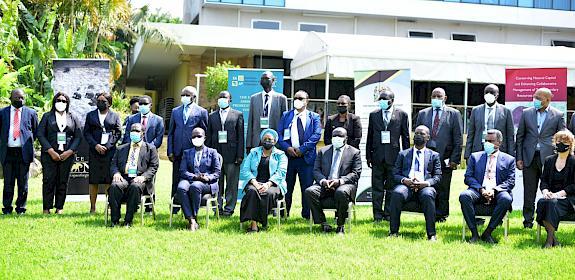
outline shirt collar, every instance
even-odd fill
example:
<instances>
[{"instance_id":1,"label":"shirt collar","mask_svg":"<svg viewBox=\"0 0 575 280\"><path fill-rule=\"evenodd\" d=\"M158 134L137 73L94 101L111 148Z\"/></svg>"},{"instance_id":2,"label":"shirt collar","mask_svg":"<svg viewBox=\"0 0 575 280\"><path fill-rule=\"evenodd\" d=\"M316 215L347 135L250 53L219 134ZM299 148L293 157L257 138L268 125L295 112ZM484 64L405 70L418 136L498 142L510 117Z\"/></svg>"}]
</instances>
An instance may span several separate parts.
<instances>
[{"instance_id":1,"label":"shirt collar","mask_svg":"<svg viewBox=\"0 0 575 280\"><path fill-rule=\"evenodd\" d=\"M272 93L276 93L275 92L273 88L269 91L271 92L266 93L265 90L262 90L262 95L265 99L265 96L266 94L270 96L270 97L274 94Z\"/></svg>"},{"instance_id":2,"label":"shirt collar","mask_svg":"<svg viewBox=\"0 0 575 280\"><path fill-rule=\"evenodd\" d=\"M11 111L14 112L15 112L17 108L11 105L10 104L11 108ZM22 111L22 108L25 106L23 106L19 108L19 111Z\"/></svg>"},{"instance_id":3,"label":"shirt collar","mask_svg":"<svg viewBox=\"0 0 575 280\"><path fill-rule=\"evenodd\" d=\"M536 112L541 113L548 113L549 109L551 106L552 105L548 105L546 109L542 112L541 112L538 110L536 110Z\"/></svg>"},{"instance_id":4,"label":"shirt collar","mask_svg":"<svg viewBox=\"0 0 575 280\"><path fill-rule=\"evenodd\" d=\"M132 147L134 147L141 148L141 147L143 143L143 139L141 140L139 141L141 142L136 143L132 143Z\"/></svg>"},{"instance_id":5,"label":"shirt collar","mask_svg":"<svg viewBox=\"0 0 575 280\"><path fill-rule=\"evenodd\" d=\"M392 113L394 109L394 105L392 105L386 110L382 110L382 111L385 115L385 111L386 112Z\"/></svg>"},{"instance_id":6,"label":"shirt collar","mask_svg":"<svg viewBox=\"0 0 575 280\"><path fill-rule=\"evenodd\" d=\"M308 108L304 109L300 114L296 109L292 109L294 110L294 116L304 116L306 115L308 110L306 109Z\"/></svg>"},{"instance_id":7,"label":"shirt collar","mask_svg":"<svg viewBox=\"0 0 575 280\"><path fill-rule=\"evenodd\" d=\"M421 151L423 154L425 152L426 148L426 147L421 148L423 149L417 149L414 145L413 149L414 147L414 152Z\"/></svg>"},{"instance_id":8,"label":"shirt collar","mask_svg":"<svg viewBox=\"0 0 575 280\"><path fill-rule=\"evenodd\" d=\"M485 104L486 108L490 108L494 109L496 107L497 103L496 101L492 106L489 106L486 102Z\"/></svg>"},{"instance_id":9,"label":"shirt collar","mask_svg":"<svg viewBox=\"0 0 575 280\"><path fill-rule=\"evenodd\" d=\"M220 108L220 112L222 113L226 113L229 112L230 107L228 105L228 107L224 109Z\"/></svg>"}]
</instances>

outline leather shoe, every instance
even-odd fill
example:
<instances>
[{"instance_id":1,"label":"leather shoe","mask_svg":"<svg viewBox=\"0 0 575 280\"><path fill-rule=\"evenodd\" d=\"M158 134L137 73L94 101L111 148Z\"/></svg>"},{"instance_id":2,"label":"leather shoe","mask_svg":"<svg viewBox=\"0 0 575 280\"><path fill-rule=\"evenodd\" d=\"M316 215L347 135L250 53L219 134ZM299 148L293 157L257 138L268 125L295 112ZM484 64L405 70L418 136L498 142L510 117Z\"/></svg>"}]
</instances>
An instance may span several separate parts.
<instances>
[{"instance_id":1,"label":"leather shoe","mask_svg":"<svg viewBox=\"0 0 575 280\"><path fill-rule=\"evenodd\" d=\"M336 230L336 234L341 236L345 235L345 233L344 226L338 226Z\"/></svg>"},{"instance_id":2,"label":"leather shoe","mask_svg":"<svg viewBox=\"0 0 575 280\"><path fill-rule=\"evenodd\" d=\"M322 224L322 232L325 233L329 233L334 229L328 224Z\"/></svg>"},{"instance_id":3,"label":"leather shoe","mask_svg":"<svg viewBox=\"0 0 575 280\"><path fill-rule=\"evenodd\" d=\"M436 242L437 240L437 239L436 235L430 235L432 236L428 236L428 241L432 242Z\"/></svg>"},{"instance_id":4,"label":"leather shoe","mask_svg":"<svg viewBox=\"0 0 575 280\"><path fill-rule=\"evenodd\" d=\"M491 235L482 235L481 238L481 240L489 244L495 244L497 243Z\"/></svg>"},{"instance_id":5,"label":"leather shoe","mask_svg":"<svg viewBox=\"0 0 575 280\"><path fill-rule=\"evenodd\" d=\"M130 222L125 222L124 225L125 228L130 228L134 225Z\"/></svg>"},{"instance_id":6,"label":"leather shoe","mask_svg":"<svg viewBox=\"0 0 575 280\"><path fill-rule=\"evenodd\" d=\"M531 222L524 222L523 224L524 228L527 228L532 229L533 227L533 223Z\"/></svg>"},{"instance_id":7,"label":"leather shoe","mask_svg":"<svg viewBox=\"0 0 575 280\"><path fill-rule=\"evenodd\" d=\"M478 242L479 242L480 239L479 236L472 236L468 241L468 243L474 244Z\"/></svg>"},{"instance_id":8,"label":"leather shoe","mask_svg":"<svg viewBox=\"0 0 575 280\"><path fill-rule=\"evenodd\" d=\"M398 238L399 237L398 233L389 233L388 237L393 238Z\"/></svg>"}]
</instances>

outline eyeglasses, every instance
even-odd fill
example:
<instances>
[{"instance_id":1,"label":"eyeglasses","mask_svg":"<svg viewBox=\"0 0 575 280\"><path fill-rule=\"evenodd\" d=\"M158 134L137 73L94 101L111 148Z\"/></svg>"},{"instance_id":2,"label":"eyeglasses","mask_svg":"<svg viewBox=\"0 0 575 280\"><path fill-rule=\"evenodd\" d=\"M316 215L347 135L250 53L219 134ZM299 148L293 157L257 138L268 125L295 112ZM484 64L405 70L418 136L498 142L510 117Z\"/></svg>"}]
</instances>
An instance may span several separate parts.
<instances>
[{"instance_id":1,"label":"eyeglasses","mask_svg":"<svg viewBox=\"0 0 575 280\"><path fill-rule=\"evenodd\" d=\"M66 104L69 102L66 100L56 100L56 103L62 103Z\"/></svg>"},{"instance_id":2,"label":"eyeglasses","mask_svg":"<svg viewBox=\"0 0 575 280\"><path fill-rule=\"evenodd\" d=\"M306 99L305 97L294 97L294 100L302 100L302 101Z\"/></svg>"}]
</instances>

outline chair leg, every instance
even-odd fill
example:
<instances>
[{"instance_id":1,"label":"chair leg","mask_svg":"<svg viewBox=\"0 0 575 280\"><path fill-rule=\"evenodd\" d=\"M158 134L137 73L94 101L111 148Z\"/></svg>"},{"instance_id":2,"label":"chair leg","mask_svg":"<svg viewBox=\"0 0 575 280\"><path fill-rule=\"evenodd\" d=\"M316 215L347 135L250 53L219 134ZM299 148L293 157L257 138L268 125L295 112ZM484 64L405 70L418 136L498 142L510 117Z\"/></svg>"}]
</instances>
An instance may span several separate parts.
<instances>
[{"instance_id":1,"label":"chair leg","mask_svg":"<svg viewBox=\"0 0 575 280\"><path fill-rule=\"evenodd\" d=\"M466 231L466 225L467 227L466 223L465 218L463 218L462 231L462 241L465 241Z\"/></svg>"},{"instance_id":2,"label":"chair leg","mask_svg":"<svg viewBox=\"0 0 575 280\"><path fill-rule=\"evenodd\" d=\"M536 240L538 244L540 242L541 232L541 226L542 225L538 224L537 229L537 236Z\"/></svg>"},{"instance_id":3,"label":"chair leg","mask_svg":"<svg viewBox=\"0 0 575 280\"><path fill-rule=\"evenodd\" d=\"M310 233L313 232L313 214L310 215L309 223L309 227Z\"/></svg>"},{"instance_id":4,"label":"chair leg","mask_svg":"<svg viewBox=\"0 0 575 280\"><path fill-rule=\"evenodd\" d=\"M356 215L356 213L355 204L352 204L353 214L353 220L356 221L357 220Z\"/></svg>"},{"instance_id":5,"label":"chair leg","mask_svg":"<svg viewBox=\"0 0 575 280\"><path fill-rule=\"evenodd\" d=\"M152 210L152 215L154 220L156 220L155 204L155 203L153 195L151 195L150 198Z\"/></svg>"},{"instance_id":6,"label":"chair leg","mask_svg":"<svg viewBox=\"0 0 575 280\"><path fill-rule=\"evenodd\" d=\"M276 210L277 208L277 212L276 217L277 215L278 229L281 225L281 201L277 201L277 205Z\"/></svg>"},{"instance_id":7,"label":"chair leg","mask_svg":"<svg viewBox=\"0 0 575 280\"><path fill-rule=\"evenodd\" d=\"M351 233L352 229L352 212L354 211L353 204L351 201L348 205L347 219L348 221L349 233Z\"/></svg>"},{"instance_id":8,"label":"chair leg","mask_svg":"<svg viewBox=\"0 0 575 280\"><path fill-rule=\"evenodd\" d=\"M218 208L219 208L219 204L217 200L215 200L214 203L214 207L216 215L217 222L218 221L220 220L220 216Z\"/></svg>"},{"instance_id":9,"label":"chair leg","mask_svg":"<svg viewBox=\"0 0 575 280\"><path fill-rule=\"evenodd\" d=\"M207 203L205 208L206 210L206 229L209 229L209 214L210 208Z\"/></svg>"},{"instance_id":10,"label":"chair leg","mask_svg":"<svg viewBox=\"0 0 575 280\"><path fill-rule=\"evenodd\" d=\"M141 196L140 205L140 210L139 208L141 215L141 224L143 227L144 223L144 215L145 209L144 211L145 203L145 197L143 196Z\"/></svg>"},{"instance_id":11,"label":"chair leg","mask_svg":"<svg viewBox=\"0 0 575 280\"><path fill-rule=\"evenodd\" d=\"M173 199L171 203L170 204L169 225L170 228L172 226L173 212Z\"/></svg>"},{"instance_id":12,"label":"chair leg","mask_svg":"<svg viewBox=\"0 0 575 280\"><path fill-rule=\"evenodd\" d=\"M105 208L105 226L108 225L108 209L109 205L108 198L106 195Z\"/></svg>"},{"instance_id":13,"label":"chair leg","mask_svg":"<svg viewBox=\"0 0 575 280\"><path fill-rule=\"evenodd\" d=\"M507 213L505 216L505 223L504 234L504 238L507 240L509 229L509 216Z\"/></svg>"}]
</instances>

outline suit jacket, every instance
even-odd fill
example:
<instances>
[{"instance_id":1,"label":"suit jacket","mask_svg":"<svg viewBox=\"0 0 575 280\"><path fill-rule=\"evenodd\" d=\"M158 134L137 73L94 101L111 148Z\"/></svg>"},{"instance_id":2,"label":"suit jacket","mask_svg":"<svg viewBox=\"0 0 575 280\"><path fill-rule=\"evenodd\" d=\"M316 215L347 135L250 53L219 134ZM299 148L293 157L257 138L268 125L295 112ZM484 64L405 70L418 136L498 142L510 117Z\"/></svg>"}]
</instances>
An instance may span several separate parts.
<instances>
[{"instance_id":1,"label":"suit jacket","mask_svg":"<svg viewBox=\"0 0 575 280\"><path fill-rule=\"evenodd\" d=\"M149 112L147 117L147 121L145 129L144 137L144 141L152 145L158 149L162 143L165 130L163 118L150 112ZM127 117L126 121L124 137L122 142L125 144L131 142L130 135L130 131L132 124L137 123L141 123L142 117L141 113L137 113Z\"/></svg>"},{"instance_id":2,"label":"suit jacket","mask_svg":"<svg viewBox=\"0 0 575 280\"><path fill-rule=\"evenodd\" d=\"M101 124L99 120L99 114L98 109L91 111L87 114L83 131L85 140L89 143L89 148L93 153L97 153L95 146L100 143L103 130ZM108 149L107 154L113 154L116 150L116 143L120 140L121 134L121 123L119 115L112 111L110 109L104 121L104 126L107 132L111 133L108 142L104 146Z\"/></svg>"},{"instance_id":3,"label":"suit jacket","mask_svg":"<svg viewBox=\"0 0 575 280\"><path fill-rule=\"evenodd\" d=\"M449 162L453 162L458 164L461 162L462 144L462 134L463 128L462 121L462 117L459 111L444 105L440 119L439 128L437 135L437 139L430 139L427 145L429 147L433 147L440 155L441 163L444 168L445 166L444 159L449 159ZM416 122L416 127L420 125L424 125L428 127L431 135L433 126L433 108L430 107L423 110L419 111Z\"/></svg>"},{"instance_id":4,"label":"suit jacket","mask_svg":"<svg viewBox=\"0 0 575 280\"><path fill-rule=\"evenodd\" d=\"M467 159L472 153L484 150L483 149L483 132L485 128L485 112L486 104L475 106L472 110L468 128L465 153L464 157ZM495 129L500 130L503 136L503 141L499 149L501 151L513 156L515 155L515 133L511 111L502 104L497 103L495 106L495 120L494 118Z\"/></svg>"},{"instance_id":5,"label":"suit jacket","mask_svg":"<svg viewBox=\"0 0 575 280\"><path fill-rule=\"evenodd\" d=\"M306 127L304 129L304 142L300 144L299 149L303 155L305 162L310 165L314 164L316 156L316 146L321 137L321 122L319 114L308 110L307 113ZM284 140L284 133L285 129L289 129L295 114L295 109L284 113L279 123L277 131L279 135L278 145L285 153L288 148L292 146L291 139ZM291 135L291 137L298 137L298 135Z\"/></svg>"},{"instance_id":6,"label":"suit jacket","mask_svg":"<svg viewBox=\"0 0 575 280\"><path fill-rule=\"evenodd\" d=\"M200 127L207 131L208 117L207 110L194 103L192 103L188 112L189 116L185 124L184 122L183 109L183 105L177 107L172 111L168 134L168 144L167 151L168 157L171 153L177 157L182 156L183 152L188 149L193 148L192 139L192 132L195 127Z\"/></svg>"},{"instance_id":7,"label":"suit jacket","mask_svg":"<svg viewBox=\"0 0 575 280\"><path fill-rule=\"evenodd\" d=\"M209 179L208 185L210 186L212 194L213 195L217 194L219 189L218 180L220 176L222 164L220 161L220 156L215 149L204 146L202 150L202 154L199 166L196 168L194 164L196 151L195 147L188 149L183 152L183 157L180 166L180 180L197 181L196 177L201 173L206 175Z\"/></svg>"},{"instance_id":8,"label":"suit jacket","mask_svg":"<svg viewBox=\"0 0 575 280\"><path fill-rule=\"evenodd\" d=\"M343 127L347 130L347 144L356 148L359 149L359 145L362 137L362 129L360 117L351 113L348 113L346 122ZM339 113L328 117L325 125L324 136L324 141L325 145L332 145L332 131L338 127L334 124L338 122L339 117Z\"/></svg>"},{"instance_id":9,"label":"suit jacket","mask_svg":"<svg viewBox=\"0 0 575 280\"><path fill-rule=\"evenodd\" d=\"M220 155L222 155L224 164L239 162L240 164L243 159L245 150L244 145L244 121L242 112L230 108L224 124L224 130L227 131L227 143L218 143L218 132L223 130L221 121L220 110L215 111L209 115L207 134L206 145L217 150Z\"/></svg>"},{"instance_id":10,"label":"suit jacket","mask_svg":"<svg viewBox=\"0 0 575 280\"><path fill-rule=\"evenodd\" d=\"M60 131L56 121L56 112L51 111L44 114L39 125L37 136L42 147L42 151L45 152L51 148L58 152L57 135ZM66 144L64 144L64 150L70 150L74 152L77 152L79 146L82 138L82 134L81 125L78 119L72 113L68 112L66 114L67 122L64 131L66 134Z\"/></svg>"},{"instance_id":11,"label":"suit jacket","mask_svg":"<svg viewBox=\"0 0 575 280\"><path fill-rule=\"evenodd\" d=\"M144 142L140 148L137 167L137 176L143 176L146 180L146 188L148 194L154 194L154 178L159 167L159 157L156 148L151 144ZM126 178L127 175L125 171L130 150L131 143L127 143L119 146L117 151L114 155L110 169L112 175L119 173Z\"/></svg>"},{"instance_id":12,"label":"suit jacket","mask_svg":"<svg viewBox=\"0 0 575 280\"><path fill-rule=\"evenodd\" d=\"M573 133L575 133L575 114L573 114L570 121L568 129Z\"/></svg>"},{"instance_id":13,"label":"suit jacket","mask_svg":"<svg viewBox=\"0 0 575 280\"><path fill-rule=\"evenodd\" d=\"M499 192L507 191L511 194L511 190L514 188L515 182L515 158L507 153L500 151L497 158L496 169L496 185L495 189ZM488 157L486 152L481 151L479 152L472 153L467 162L467 170L466 168L464 183L470 187L478 190L482 188L482 186L485 174Z\"/></svg>"},{"instance_id":14,"label":"suit jacket","mask_svg":"<svg viewBox=\"0 0 575 280\"><path fill-rule=\"evenodd\" d=\"M575 177L571 174L575 173L575 156L571 155L567 158L566 163L564 168L566 173L564 174L570 174L569 176L564 176L558 180L552 176L552 171L555 167L556 162L559 154L554 154L547 157L544 163L543 171L541 176L540 185L540 190L542 191L546 189L552 192L558 192L564 190L567 194L567 198L573 207L575 207Z\"/></svg>"},{"instance_id":15,"label":"suit jacket","mask_svg":"<svg viewBox=\"0 0 575 280\"><path fill-rule=\"evenodd\" d=\"M424 175L425 181L429 182L430 186L434 188L437 183L438 184L441 179L442 173L441 167L440 158L438 153L427 148L424 153ZM398 156L393 170L395 183L400 184L403 179L408 178L410 173L413 159L414 148L410 148L400 152Z\"/></svg>"},{"instance_id":16,"label":"suit jacket","mask_svg":"<svg viewBox=\"0 0 575 280\"><path fill-rule=\"evenodd\" d=\"M288 159L285 153L278 148L274 147L270 156L269 163L269 171L270 177L269 181L274 183L280 190L285 195L287 191L286 176L288 163ZM258 167L263 153L263 149L261 146L252 149L242 164L240 171L240 181L242 185L243 190L251 179L257 178L258 172Z\"/></svg>"},{"instance_id":17,"label":"suit jacket","mask_svg":"<svg viewBox=\"0 0 575 280\"><path fill-rule=\"evenodd\" d=\"M387 129L384 127L383 116L383 111L379 109L370 113L369 119L367 140L366 149L366 159L374 164L380 164L384 163L390 165L395 164L399 151L410 148L409 141L409 125L408 116L406 112L397 107L394 107ZM381 131L390 131L390 144L382 144ZM401 141L401 148L400 145L400 139Z\"/></svg>"},{"instance_id":18,"label":"suit jacket","mask_svg":"<svg viewBox=\"0 0 575 280\"><path fill-rule=\"evenodd\" d=\"M533 160L536 148L538 142L540 146L540 159L543 164L547 156L554 154L554 148L552 144L552 139L555 133L561 130L565 129L565 122L563 118L563 114L564 113L553 107L549 106L547 116L542 125L541 132L538 131L537 122L537 114L534 107L524 109L518 127L516 138L516 149L517 161L524 161L524 166L530 166Z\"/></svg>"},{"instance_id":19,"label":"suit jacket","mask_svg":"<svg viewBox=\"0 0 575 280\"><path fill-rule=\"evenodd\" d=\"M34 148L33 146L37 131L38 123L38 119L36 111L28 107L22 106L20 112L20 126L23 163L31 163L34 158ZM0 163L5 164L8 142L9 132L11 124L10 122L11 106L7 106L0 110Z\"/></svg>"},{"instance_id":20,"label":"suit jacket","mask_svg":"<svg viewBox=\"0 0 575 280\"><path fill-rule=\"evenodd\" d=\"M341 156L338 173L339 179L343 180L343 184L349 184L357 186L362 169L361 156L360 150L357 149L347 144L346 147ZM332 144L321 148L315 160L314 169L314 179L318 185L324 179L328 179L331 172L331 168L333 159L334 148Z\"/></svg>"},{"instance_id":21,"label":"suit jacket","mask_svg":"<svg viewBox=\"0 0 575 280\"><path fill-rule=\"evenodd\" d=\"M260 119L263 114L263 92L253 94L250 98L250 108L248 118L246 146L250 148L258 147L260 143L260 131L261 133ZM269 119L270 128L282 133L278 130L279 122L284 112L288 111L286 96L280 93L274 92L271 94L272 100L271 106L268 113Z\"/></svg>"}]
</instances>

